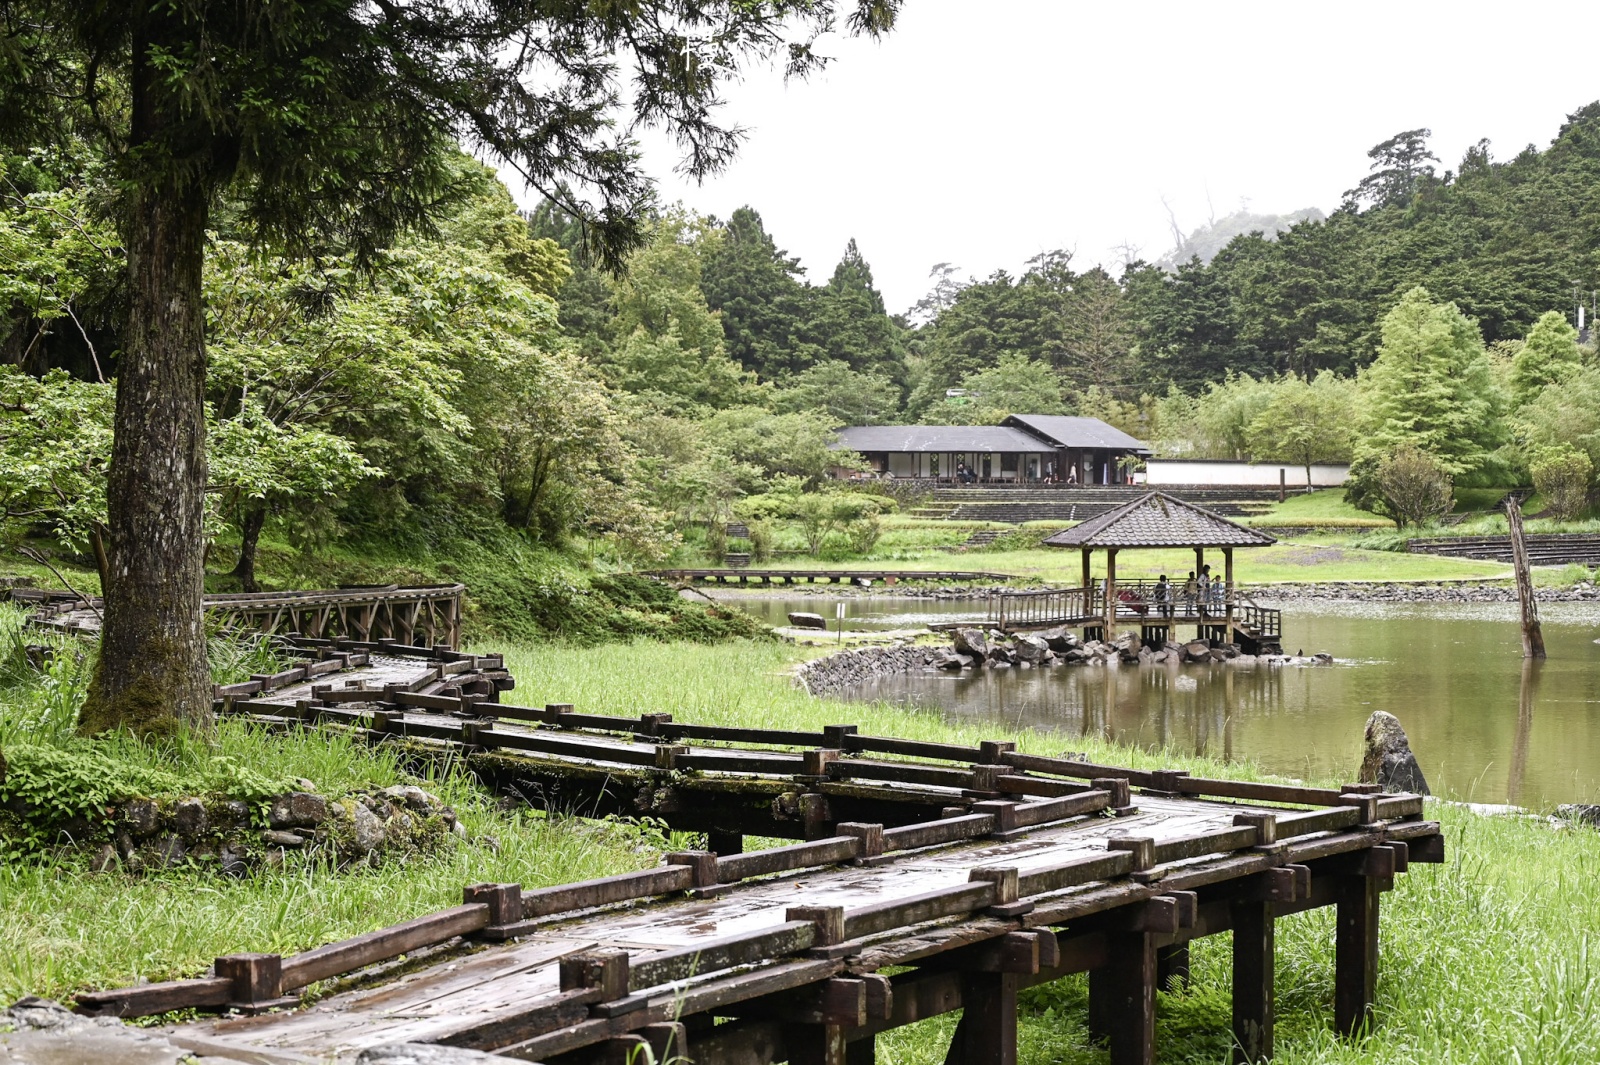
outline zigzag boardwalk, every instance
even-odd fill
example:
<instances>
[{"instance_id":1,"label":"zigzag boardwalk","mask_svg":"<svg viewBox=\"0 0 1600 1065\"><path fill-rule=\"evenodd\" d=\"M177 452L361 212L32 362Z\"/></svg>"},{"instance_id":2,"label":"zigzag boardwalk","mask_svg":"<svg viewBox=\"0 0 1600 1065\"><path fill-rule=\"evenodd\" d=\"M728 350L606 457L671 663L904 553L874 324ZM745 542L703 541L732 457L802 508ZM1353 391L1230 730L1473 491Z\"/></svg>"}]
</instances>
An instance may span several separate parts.
<instances>
[{"instance_id":1,"label":"zigzag boardwalk","mask_svg":"<svg viewBox=\"0 0 1600 1065\"><path fill-rule=\"evenodd\" d=\"M364 1047L400 1042L436 1043L544 1062L622 1061L639 1048L703 1063L871 1063L875 1033L961 1008L948 1063L1014 1063L1018 990L1072 973L1091 973L1091 1028L1108 1040L1115 1065L1153 1062L1156 986L1181 980L1191 939L1233 932L1235 1042L1244 1061L1271 1056L1273 1020L1273 932L1276 919L1323 905L1339 909L1334 1024L1352 1034L1371 1022L1380 896L1411 861L1442 861L1442 838L1415 796L1209 780L1021 754L1005 742L966 747L865 736L844 725L816 734L686 725L663 714L627 719L494 704L510 681L494 656L346 644L316 648L322 673L220 694L225 708L290 728L318 718L465 756L474 770L543 781L570 772L568 799L611 797L614 809L647 807L676 827L704 827L724 853L684 852L641 872L537 890L495 883L466 887L462 906L290 957L246 953L220 959L210 977L80 995L80 1009L134 1017L186 1007L235 1012L170 1029L195 1050L260 1062L349 1061ZM287 995L343 973L357 985L297 1009ZM740 854L741 831L807 838L804 843ZM383 687L335 688L321 682L345 668L383 680ZM420 953L429 967L396 977L379 963ZM883 814L869 823L846 814L859 809ZM693 747L686 739L744 745ZM414 676L392 679L410 661Z\"/></svg>"}]
</instances>

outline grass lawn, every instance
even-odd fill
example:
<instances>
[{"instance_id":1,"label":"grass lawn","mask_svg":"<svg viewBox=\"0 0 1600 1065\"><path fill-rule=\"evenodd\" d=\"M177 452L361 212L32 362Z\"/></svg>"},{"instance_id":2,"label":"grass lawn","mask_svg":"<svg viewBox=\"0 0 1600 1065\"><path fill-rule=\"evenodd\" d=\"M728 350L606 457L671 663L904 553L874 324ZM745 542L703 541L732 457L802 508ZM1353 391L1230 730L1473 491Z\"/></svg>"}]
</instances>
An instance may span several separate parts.
<instances>
[{"instance_id":1,"label":"grass lawn","mask_svg":"<svg viewBox=\"0 0 1600 1065\"><path fill-rule=\"evenodd\" d=\"M1416 866L1385 899L1384 949L1378 993L1379 1027L1362 1045L1346 1044L1330 1034L1333 925L1329 914L1293 916L1278 923L1278 1060L1284 1062L1503 1063L1592 1063L1600 1058L1600 981L1593 970L1600 920L1600 833L1529 819L1487 819L1457 807L1429 806L1447 827L1451 859L1444 866ZM458 775L420 782L455 804L473 839L445 852L354 874L304 864L234 882L183 869L143 878L88 873L82 858L9 854L0 867L0 993L64 996L76 988L197 974L219 953L240 949L294 951L455 903L463 883L489 879L540 885L653 864L669 841L644 830L506 811ZM808 650L767 642L703 645L640 643L593 648L499 645L519 679L517 703L572 702L581 710L620 713L665 709L681 720L803 728L854 721L872 732L955 741L1013 737L1027 750L1054 754L1062 741L1042 734L949 727L935 714L810 698L789 685L786 670ZM122 757L184 769L220 755L244 760L264 773L310 777L325 792L407 779L402 767L385 753L319 733L284 738L225 723L212 750L196 745L163 754L124 745ZM1227 1058L1229 968L1225 936L1195 945L1193 990L1161 999L1163 1062L1218 1062ZM1106 1057L1084 1034L1085 982L1079 977L1027 993L1022 1020L1022 1060L1029 1065L1099 1065ZM896 1065L939 1061L955 1018L948 1016L885 1035L878 1060ZM1213 764L1180 754L1148 754L1075 738L1072 745L1096 759L1254 777L1250 766ZM0 691L0 717L36 704L28 678L12 671Z\"/></svg>"}]
</instances>

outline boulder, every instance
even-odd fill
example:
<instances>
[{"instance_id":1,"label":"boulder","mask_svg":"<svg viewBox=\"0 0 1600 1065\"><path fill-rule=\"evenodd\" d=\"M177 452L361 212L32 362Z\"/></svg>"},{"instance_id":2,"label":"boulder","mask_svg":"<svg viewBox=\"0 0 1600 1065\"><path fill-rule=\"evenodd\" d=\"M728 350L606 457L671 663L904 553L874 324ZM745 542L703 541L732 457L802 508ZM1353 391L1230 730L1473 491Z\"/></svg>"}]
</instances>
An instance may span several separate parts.
<instances>
[{"instance_id":1,"label":"boulder","mask_svg":"<svg viewBox=\"0 0 1600 1065\"><path fill-rule=\"evenodd\" d=\"M990 647L986 656L987 660L992 664L1000 664L1009 665L1016 661L1016 657L1011 648L1004 645L997 644Z\"/></svg>"},{"instance_id":2,"label":"boulder","mask_svg":"<svg viewBox=\"0 0 1600 1065\"><path fill-rule=\"evenodd\" d=\"M274 829L265 831L261 835L262 841L269 846L296 848L301 847L305 842L303 837L292 831Z\"/></svg>"},{"instance_id":3,"label":"boulder","mask_svg":"<svg viewBox=\"0 0 1600 1065\"><path fill-rule=\"evenodd\" d=\"M793 627L804 629L827 630L827 620L820 614L805 612L790 612L787 616L788 622Z\"/></svg>"},{"instance_id":4,"label":"boulder","mask_svg":"<svg viewBox=\"0 0 1600 1065\"><path fill-rule=\"evenodd\" d=\"M129 801L122 806L122 819L131 834L136 837L143 837L154 833L160 825L160 810L158 804L149 799L140 798Z\"/></svg>"},{"instance_id":5,"label":"boulder","mask_svg":"<svg viewBox=\"0 0 1600 1065\"><path fill-rule=\"evenodd\" d=\"M353 807L353 850L358 854L364 856L369 854L382 843L385 835L385 823L362 804L356 803ZM396 820L405 820L405 814Z\"/></svg>"},{"instance_id":6,"label":"boulder","mask_svg":"<svg viewBox=\"0 0 1600 1065\"><path fill-rule=\"evenodd\" d=\"M1031 664L1043 662L1051 652L1049 644L1042 638L1035 635L1023 634L1016 637L1014 643L1014 652L1017 659L1022 662Z\"/></svg>"},{"instance_id":7,"label":"boulder","mask_svg":"<svg viewBox=\"0 0 1600 1065\"><path fill-rule=\"evenodd\" d=\"M1210 662L1210 647L1207 641L1197 639L1184 645L1183 652L1186 659L1193 662Z\"/></svg>"},{"instance_id":8,"label":"boulder","mask_svg":"<svg viewBox=\"0 0 1600 1065\"><path fill-rule=\"evenodd\" d=\"M208 821L205 805L200 799L191 798L178 801L174 810L174 823L180 835L189 840L196 840L207 831Z\"/></svg>"},{"instance_id":9,"label":"boulder","mask_svg":"<svg viewBox=\"0 0 1600 1065\"><path fill-rule=\"evenodd\" d=\"M269 808L269 825L275 829L316 826L327 818L327 801L323 797L298 790L274 799Z\"/></svg>"},{"instance_id":10,"label":"boulder","mask_svg":"<svg viewBox=\"0 0 1600 1065\"><path fill-rule=\"evenodd\" d=\"M1396 717L1384 711L1376 711L1369 717L1364 734L1364 754L1359 775L1361 783L1375 783L1388 792L1406 792L1425 795L1430 793L1421 769L1410 747L1405 731Z\"/></svg>"},{"instance_id":11,"label":"boulder","mask_svg":"<svg viewBox=\"0 0 1600 1065\"><path fill-rule=\"evenodd\" d=\"M1044 641L1051 650L1058 652L1069 650L1078 646L1081 642L1077 636L1064 627L1057 627L1039 632L1037 636Z\"/></svg>"},{"instance_id":12,"label":"boulder","mask_svg":"<svg viewBox=\"0 0 1600 1065\"><path fill-rule=\"evenodd\" d=\"M962 628L955 630L952 636L953 647L959 652L981 658L986 657L989 651L989 642L982 631L974 628Z\"/></svg>"},{"instance_id":13,"label":"boulder","mask_svg":"<svg viewBox=\"0 0 1600 1065\"><path fill-rule=\"evenodd\" d=\"M1600 827L1600 805L1586 804L1564 804L1557 807L1556 815L1559 819Z\"/></svg>"}]
</instances>

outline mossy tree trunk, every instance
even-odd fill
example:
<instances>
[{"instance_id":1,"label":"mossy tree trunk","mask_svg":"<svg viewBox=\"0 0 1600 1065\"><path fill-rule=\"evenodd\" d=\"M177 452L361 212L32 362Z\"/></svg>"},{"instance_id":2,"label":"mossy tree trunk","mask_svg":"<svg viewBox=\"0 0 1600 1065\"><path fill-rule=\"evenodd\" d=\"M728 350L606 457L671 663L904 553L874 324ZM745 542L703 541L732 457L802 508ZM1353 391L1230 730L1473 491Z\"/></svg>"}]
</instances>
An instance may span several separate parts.
<instances>
[{"instance_id":1,"label":"mossy tree trunk","mask_svg":"<svg viewBox=\"0 0 1600 1065\"><path fill-rule=\"evenodd\" d=\"M207 475L204 414L205 354L201 279L208 197L200 181L177 179L148 184L134 193L125 229L130 307L118 377L113 452L108 478L110 580L105 589L104 629L96 673L82 715L80 729L89 735L124 727L140 735L172 733L180 724L207 726L211 707L203 615L203 503Z\"/></svg>"}]
</instances>

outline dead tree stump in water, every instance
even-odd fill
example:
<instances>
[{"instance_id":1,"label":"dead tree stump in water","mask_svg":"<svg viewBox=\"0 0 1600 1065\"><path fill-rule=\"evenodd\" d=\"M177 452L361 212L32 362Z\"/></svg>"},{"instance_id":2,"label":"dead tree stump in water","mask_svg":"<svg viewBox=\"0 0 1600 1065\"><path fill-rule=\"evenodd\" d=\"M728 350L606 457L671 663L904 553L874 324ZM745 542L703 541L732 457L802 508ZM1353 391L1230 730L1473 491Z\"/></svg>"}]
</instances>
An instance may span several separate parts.
<instances>
[{"instance_id":1,"label":"dead tree stump in water","mask_svg":"<svg viewBox=\"0 0 1600 1065\"><path fill-rule=\"evenodd\" d=\"M1513 564L1521 614L1523 658L1545 658L1546 654L1531 578L1530 566L1524 534L1520 502L1513 496L1508 496L1505 504L1511 543Z\"/></svg>"}]
</instances>

